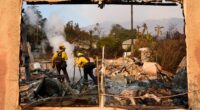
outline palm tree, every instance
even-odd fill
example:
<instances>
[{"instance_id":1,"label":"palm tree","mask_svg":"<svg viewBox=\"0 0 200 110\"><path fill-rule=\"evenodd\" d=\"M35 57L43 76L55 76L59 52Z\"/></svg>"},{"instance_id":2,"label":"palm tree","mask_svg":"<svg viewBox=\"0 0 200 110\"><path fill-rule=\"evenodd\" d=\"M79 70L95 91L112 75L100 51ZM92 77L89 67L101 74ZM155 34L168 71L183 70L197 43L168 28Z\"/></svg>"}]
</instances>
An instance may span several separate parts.
<instances>
[{"instance_id":1,"label":"palm tree","mask_svg":"<svg viewBox=\"0 0 200 110\"><path fill-rule=\"evenodd\" d=\"M155 27L155 30L157 34L156 38L157 37L159 37L162 33L161 29L165 27L158 25Z\"/></svg>"},{"instance_id":2,"label":"palm tree","mask_svg":"<svg viewBox=\"0 0 200 110\"><path fill-rule=\"evenodd\" d=\"M102 28L101 28L99 23L96 23L95 27L93 28L94 32L98 35L99 38L101 36L101 32Z\"/></svg>"},{"instance_id":3,"label":"palm tree","mask_svg":"<svg viewBox=\"0 0 200 110\"><path fill-rule=\"evenodd\" d=\"M142 33L143 35L146 31L148 35L148 28L146 23L145 23L142 25L143 29Z\"/></svg>"},{"instance_id":4,"label":"palm tree","mask_svg":"<svg viewBox=\"0 0 200 110\"><path fill-rule=\"evenodd\" d=\"M137 30L139 34L139 32L140 26L138 25L137 24Z\"/></svg>"}]
</instances>

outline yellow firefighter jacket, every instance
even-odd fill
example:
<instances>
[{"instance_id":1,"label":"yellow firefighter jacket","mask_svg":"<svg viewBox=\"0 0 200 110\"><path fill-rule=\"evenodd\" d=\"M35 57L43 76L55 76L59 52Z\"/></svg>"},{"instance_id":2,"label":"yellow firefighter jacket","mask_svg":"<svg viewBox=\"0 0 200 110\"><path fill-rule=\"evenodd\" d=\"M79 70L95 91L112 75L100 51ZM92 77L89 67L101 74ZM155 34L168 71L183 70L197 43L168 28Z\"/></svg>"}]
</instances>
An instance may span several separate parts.
<instances>
[{"instance_id":1,"label":"yellow firefighter jacket","mask_svg":"<svg viewBox=\"0 0 200 110\"><path fill-rule=\"evenodd\" d=\"M53 54L51 61L52 59L52 64L54 64L57 57L58 57L58 53L61 52L61 51L58 51L54 53L54 56ZM68 58L68 57L65 51L62 51L62 56L61 54L61 58L64 60L67 60Z\"/></svg>"},{"instance_id":2,"label":"yellow firefighter jacket","mask_svg":"<svg viewBox=\"0 0 200 110\"><path fill-rule=\"evenodd\" d=\"M82 67L89 62L85 57L82 56L80 57L76 60L76 64L81 67Z\"/></svg>"}]
</instances>

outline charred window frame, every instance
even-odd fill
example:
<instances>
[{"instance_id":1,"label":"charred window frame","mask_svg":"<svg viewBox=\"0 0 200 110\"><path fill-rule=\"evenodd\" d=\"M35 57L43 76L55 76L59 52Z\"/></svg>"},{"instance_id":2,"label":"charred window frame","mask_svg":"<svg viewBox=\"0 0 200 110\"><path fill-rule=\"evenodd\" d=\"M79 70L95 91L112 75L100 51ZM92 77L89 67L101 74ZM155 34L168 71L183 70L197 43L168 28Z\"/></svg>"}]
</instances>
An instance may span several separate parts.
<instances>
[{"instance_id":1,"label":"charred window frame","mask_svg":"<svg viewBox=\"0 0 200 110\"><path fill-rule=\"evenodd\" d=\"M44 1L36 0L26 0L27 4L92 4L96 5L97 4L99 8L102 8L108 4L124 5L145 5L160 6L175 6L178 4L176 3L181 3L182 5L183 1L181 0L165 0L168 1L172 2L170 3L162 3L162 0L147 0L147 2L146 2L142 0L134 0L136 1L132 0L133 1L125 0L118 0L114 1L108 0L110 1L102 0L95 0L97 1L93 0L89 1L89 0L82 2L82 0L73 0L69 1L57 0L53 1L49 0L48 2L48 0ZM185 26L184 29L185 31ZM38 108L37 106L36 108Z\"/></svg>"}]
</instances>

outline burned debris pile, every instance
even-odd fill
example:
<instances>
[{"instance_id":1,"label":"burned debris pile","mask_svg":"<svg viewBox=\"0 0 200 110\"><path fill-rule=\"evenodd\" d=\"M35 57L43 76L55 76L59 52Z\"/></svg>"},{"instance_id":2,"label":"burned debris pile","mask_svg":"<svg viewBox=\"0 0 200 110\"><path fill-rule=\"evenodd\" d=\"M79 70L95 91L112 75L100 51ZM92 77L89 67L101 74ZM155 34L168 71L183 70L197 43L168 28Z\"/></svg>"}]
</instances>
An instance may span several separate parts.
<instances>
[{"instance_id":1,"label":"burned debris pile","mask_svg":"<svg viewBox=\"0 0 200 110\"><path fill-rule=\"evenodd\" d=\"M112 60L106 60L105 62L106 68L105 75L106 73L105 83L106 93L105 91L106 101L106 105L109 106L120 106L118 105L125 106L137 105L156 106L187 106L187 78L186 65L182 65L178 68L176 73L175 74L162 70L162 68L159 64L152 62L141 62L139 59L135 58L132 59L128 58L118 58L120 59Z\"/></svg>"},{"instance_id":2,"label":"burned debris pile","mask_svg":"<svg viewBox=\"0 0 200 110\"><path fill-rule=\"evenodd\" d=\"M143 62L136 58L119 58L115 60L105 60L104 86L105 90L105 106L110 106L114 107L119 106L160 106L171 107L178 106L185 107L188 105L187 92L187 77L186 64L182 62L179 66L176 73L171 73L162 69L162 68L158 63L152 62ZM58 75L56 71L57 70L47 69L51 67L46 66L39 68L33 66L31 69L32 80L28 81L24 81L23 78L24 78L23 73L25 72L23 68L21 68L20 73L20 103L23 109L24 108L36 106L70 106L74 107L81 106L98 106L99 98L98 85L95 85L91 79L87 84L84 84L84 79L82 76L79 80L69 84L65 81L60 81L59 78L64 78L64 75Z\"/></svg>"},{"instance_id":3,"label":"burned debris pile","mask_svg":"<svg viewBox=\"0 0 200 110\"><path fill-rule=\"evenodd\" d=\"M98 99L97 86L92 83L88 82L91 84L89 85L84 85L83 81L84 82L82 77L77 81L70 84L65 81L58 80L63 78L64 80L64 75L58 75L56 70L52 69L50 68L52 67L43 68L42 66L38 68L38 66L33 66L30 71L31 71L31 78L28 82L23 79L24 78L23 73L25 72L23 68L21 68L20 75L21 73L20 82L20 104L22 107L22 109L27 109L36 106L84 106L97 106L98 101L96 100ZM39 64L37 61L37 65Z\"/></svg>"}]
</instances>

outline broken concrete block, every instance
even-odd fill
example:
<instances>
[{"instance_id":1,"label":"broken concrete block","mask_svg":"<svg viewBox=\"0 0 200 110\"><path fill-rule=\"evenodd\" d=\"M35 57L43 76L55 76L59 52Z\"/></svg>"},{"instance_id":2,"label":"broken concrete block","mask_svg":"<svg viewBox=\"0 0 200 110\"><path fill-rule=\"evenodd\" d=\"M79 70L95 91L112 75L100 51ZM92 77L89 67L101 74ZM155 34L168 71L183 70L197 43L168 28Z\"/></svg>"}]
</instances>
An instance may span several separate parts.
<instances>
[{"instance_id":1,"label":"broken concrete block","mask_svg":"<svg viewBox=\"0 0 200 110\"><path fill-rule=\"evenodd\" d=\"M140 48L139 51L141 51L141 61L143 62L147 62L151 61L152 57L151 59L152 55L151 57L151 52L149 48L145 47L144 48Z\"/></svg>"},{"instance_id":2,"label":"broken concrete block","mask_svg":"<svg viewBox=\"0 0 200 110\"><path fill-rule=\"evenodd\" d=\"M162 69L162 67L158 64L154 62L145 62L142 67L143 73L151 76L157 76L157 73L161 71Z\"/></svg>"},{"instance_id":3,"label":"broken concrete block","mask_svg":"<svg viewBox=\"0 0 200 110\"><path fill-rule=\"evenodd\" d=\"M39 70L43 69L41 68L41 64L38 62L33 62L35 63L31 63L30 66L30 71Z\"/></svg>"},{"instance_id":4,"label":"broken concrete block","mask_svg":"<svg viewBox=\"0 0 200 110\"><path fill-rule=\"evenodd\" d=\"M34 64L33 62L33 69L41 69L41 64L39 62L35 62Z\"/></svg>"}]
</instances>

